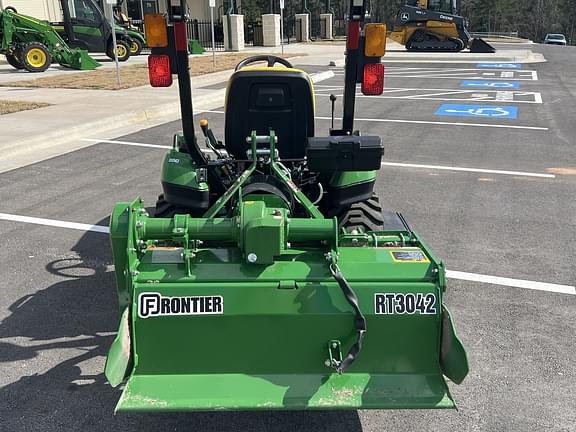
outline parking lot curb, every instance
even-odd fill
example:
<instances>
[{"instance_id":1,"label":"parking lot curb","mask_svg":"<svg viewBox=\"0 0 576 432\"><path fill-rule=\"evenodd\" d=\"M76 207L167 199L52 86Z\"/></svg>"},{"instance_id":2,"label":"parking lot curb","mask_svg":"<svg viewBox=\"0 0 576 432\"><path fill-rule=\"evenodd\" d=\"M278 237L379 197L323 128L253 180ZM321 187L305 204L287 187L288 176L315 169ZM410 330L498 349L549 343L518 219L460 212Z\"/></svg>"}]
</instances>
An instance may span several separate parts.
<instances>
[{"instance_id":1,"label":"parking lot curb","mask_svg":"<svg viewBox=\"0 0 576 432\"><path fill-rule=\"evenodd\" d=\"M3 156L0 162L0 172L4 172L37 162L48 158L57 156L92 145L92 143L79 140L97 134L101 136L105 134L110 135L116 130L122 129L123 133L128 128L152 122L168 122L180 118L180 107L179 102L171 102L145 108L141 110L104 117L97 120L53 131L34 137L13 142L9 148L3 149ZM199 111L212 109L224 105L225 88L203 95L195 96L195 110Z\"/></svg>"}]
</instances>

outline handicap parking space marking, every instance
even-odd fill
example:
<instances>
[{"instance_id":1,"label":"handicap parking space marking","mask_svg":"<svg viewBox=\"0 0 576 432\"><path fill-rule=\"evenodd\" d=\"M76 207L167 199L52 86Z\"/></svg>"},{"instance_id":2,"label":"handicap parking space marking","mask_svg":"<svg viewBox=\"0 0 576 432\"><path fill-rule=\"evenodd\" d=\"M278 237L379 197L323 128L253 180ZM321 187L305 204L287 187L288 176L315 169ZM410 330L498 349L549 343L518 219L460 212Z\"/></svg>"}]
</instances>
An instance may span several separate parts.
<instances>
[{"instance_id":1,"label":"handicap parking space marking","mask_svg":"<svg viewBox=\"0 0 576 432\"><path fill-rule=\"evenodd\" d=\"M476 65L477 68L498 69L522 69L522 64L516 63L480 63Z\"/></svg>"},{"instance_id":2,"label":"handicap parking space marking","mask_svg":"<svg viewBox=\"0 0 576 432\"><path fill-rule=\"evenodd\" d=\"M438 116L456 116L463 117L484 118L507 119L516 119L518 115L518 108L514 106L506 106L506 107L490 105L470 105L448 104L442 104L434 114Z\"/></svg>"},{"instance_id":3,"label":"handicap parking space marking","mask_svg":"<svg viewBox=\"0 0 576 432\"><path fill-rule=\"evenodd\" d=\"M465 80L461 82L461 87L487 88L498 89L520 89L520 82L516 81L494 81L472 80Z\"/></svg>"}]
</instances>

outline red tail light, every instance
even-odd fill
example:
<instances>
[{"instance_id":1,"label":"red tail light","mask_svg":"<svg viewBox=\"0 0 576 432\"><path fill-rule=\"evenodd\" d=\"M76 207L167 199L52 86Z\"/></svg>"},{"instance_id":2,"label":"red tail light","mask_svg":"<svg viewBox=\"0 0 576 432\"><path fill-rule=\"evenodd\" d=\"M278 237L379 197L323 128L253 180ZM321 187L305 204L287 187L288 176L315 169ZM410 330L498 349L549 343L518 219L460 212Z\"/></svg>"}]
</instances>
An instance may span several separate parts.
<instances>
[{"instance_id":1,"label":"red tail light","mask_svg":"<svg viewBox=\"0 0 576 432\"><path fill-rule=\"evenodd\" d=\"M371 64L367 64L364 66L363 77L361 88L362 93L365 95L379 95L383 93L384 83L384 65L380 63L375 63Z\"/></svg>"},{"instance_id":2,"label":"red tail light","mask_svg":"<svg viewBox=\"0 0 576 432\"><path fill-rule=\"evenodd\" d=\"M170 87L173 81L170 66L170 59L168 55L149 55L148 60L149 77L150 85L153 87Z\"/></svg>"}]
</instances>

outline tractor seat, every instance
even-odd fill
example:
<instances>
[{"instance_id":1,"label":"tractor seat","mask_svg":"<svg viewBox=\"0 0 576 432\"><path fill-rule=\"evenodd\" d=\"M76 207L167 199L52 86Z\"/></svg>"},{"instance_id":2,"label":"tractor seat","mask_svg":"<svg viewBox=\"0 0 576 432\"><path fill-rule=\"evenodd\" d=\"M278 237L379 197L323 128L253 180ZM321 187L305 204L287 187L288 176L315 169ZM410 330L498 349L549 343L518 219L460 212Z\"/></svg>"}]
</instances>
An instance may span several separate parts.
<instances>
[{"instance_id":1,"label":"tractor seat","mask_svg":"<svg viewBox=\"0 0 576 432\"><path fill-rule=\"evenodd\" d=\"M227 89L225 112L225 144L227 152L238 159L246 159L246 153L250 146L246 140L254 129L258 135L268 135L270 130L274 130L278 140L277 147L281 159L295 159L304 158L307 138L314 136L314 95L313 86L308 74L298 69L294 69L290 63L281 58L273 56L253 56L239 63L229 81ZM254 66L246 67L248 64L263 60L268 62L268 66ZM273 65L281 62L285 67Z\"/></svg>"}]
</instances>

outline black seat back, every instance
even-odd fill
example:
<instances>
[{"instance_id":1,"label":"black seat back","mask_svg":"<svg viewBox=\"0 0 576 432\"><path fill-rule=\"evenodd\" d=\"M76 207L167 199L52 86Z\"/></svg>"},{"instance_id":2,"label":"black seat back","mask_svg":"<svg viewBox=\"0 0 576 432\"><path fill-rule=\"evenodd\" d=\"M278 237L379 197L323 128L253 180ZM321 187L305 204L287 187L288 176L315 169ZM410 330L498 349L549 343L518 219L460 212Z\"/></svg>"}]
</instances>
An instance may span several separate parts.
<instances>
[{"instance_id":1,"label":"black seat back","mask_svg":"<svg viewBox=\"0 0 576 432\"><path fill-rule=\"evenodd\" d=\"M314 135L314 95L311 80L305 72L295 69L280 67L245 67L234 73L229 81L226 98L225 119L225 143L228 153L238 159L246 159L246 152L250 146L245 141L254 129L258 135L268 135L270 130L274 130L278 140L277 146L281 159L304 158L307 138Z\"/></svg>"}]
</instances>

